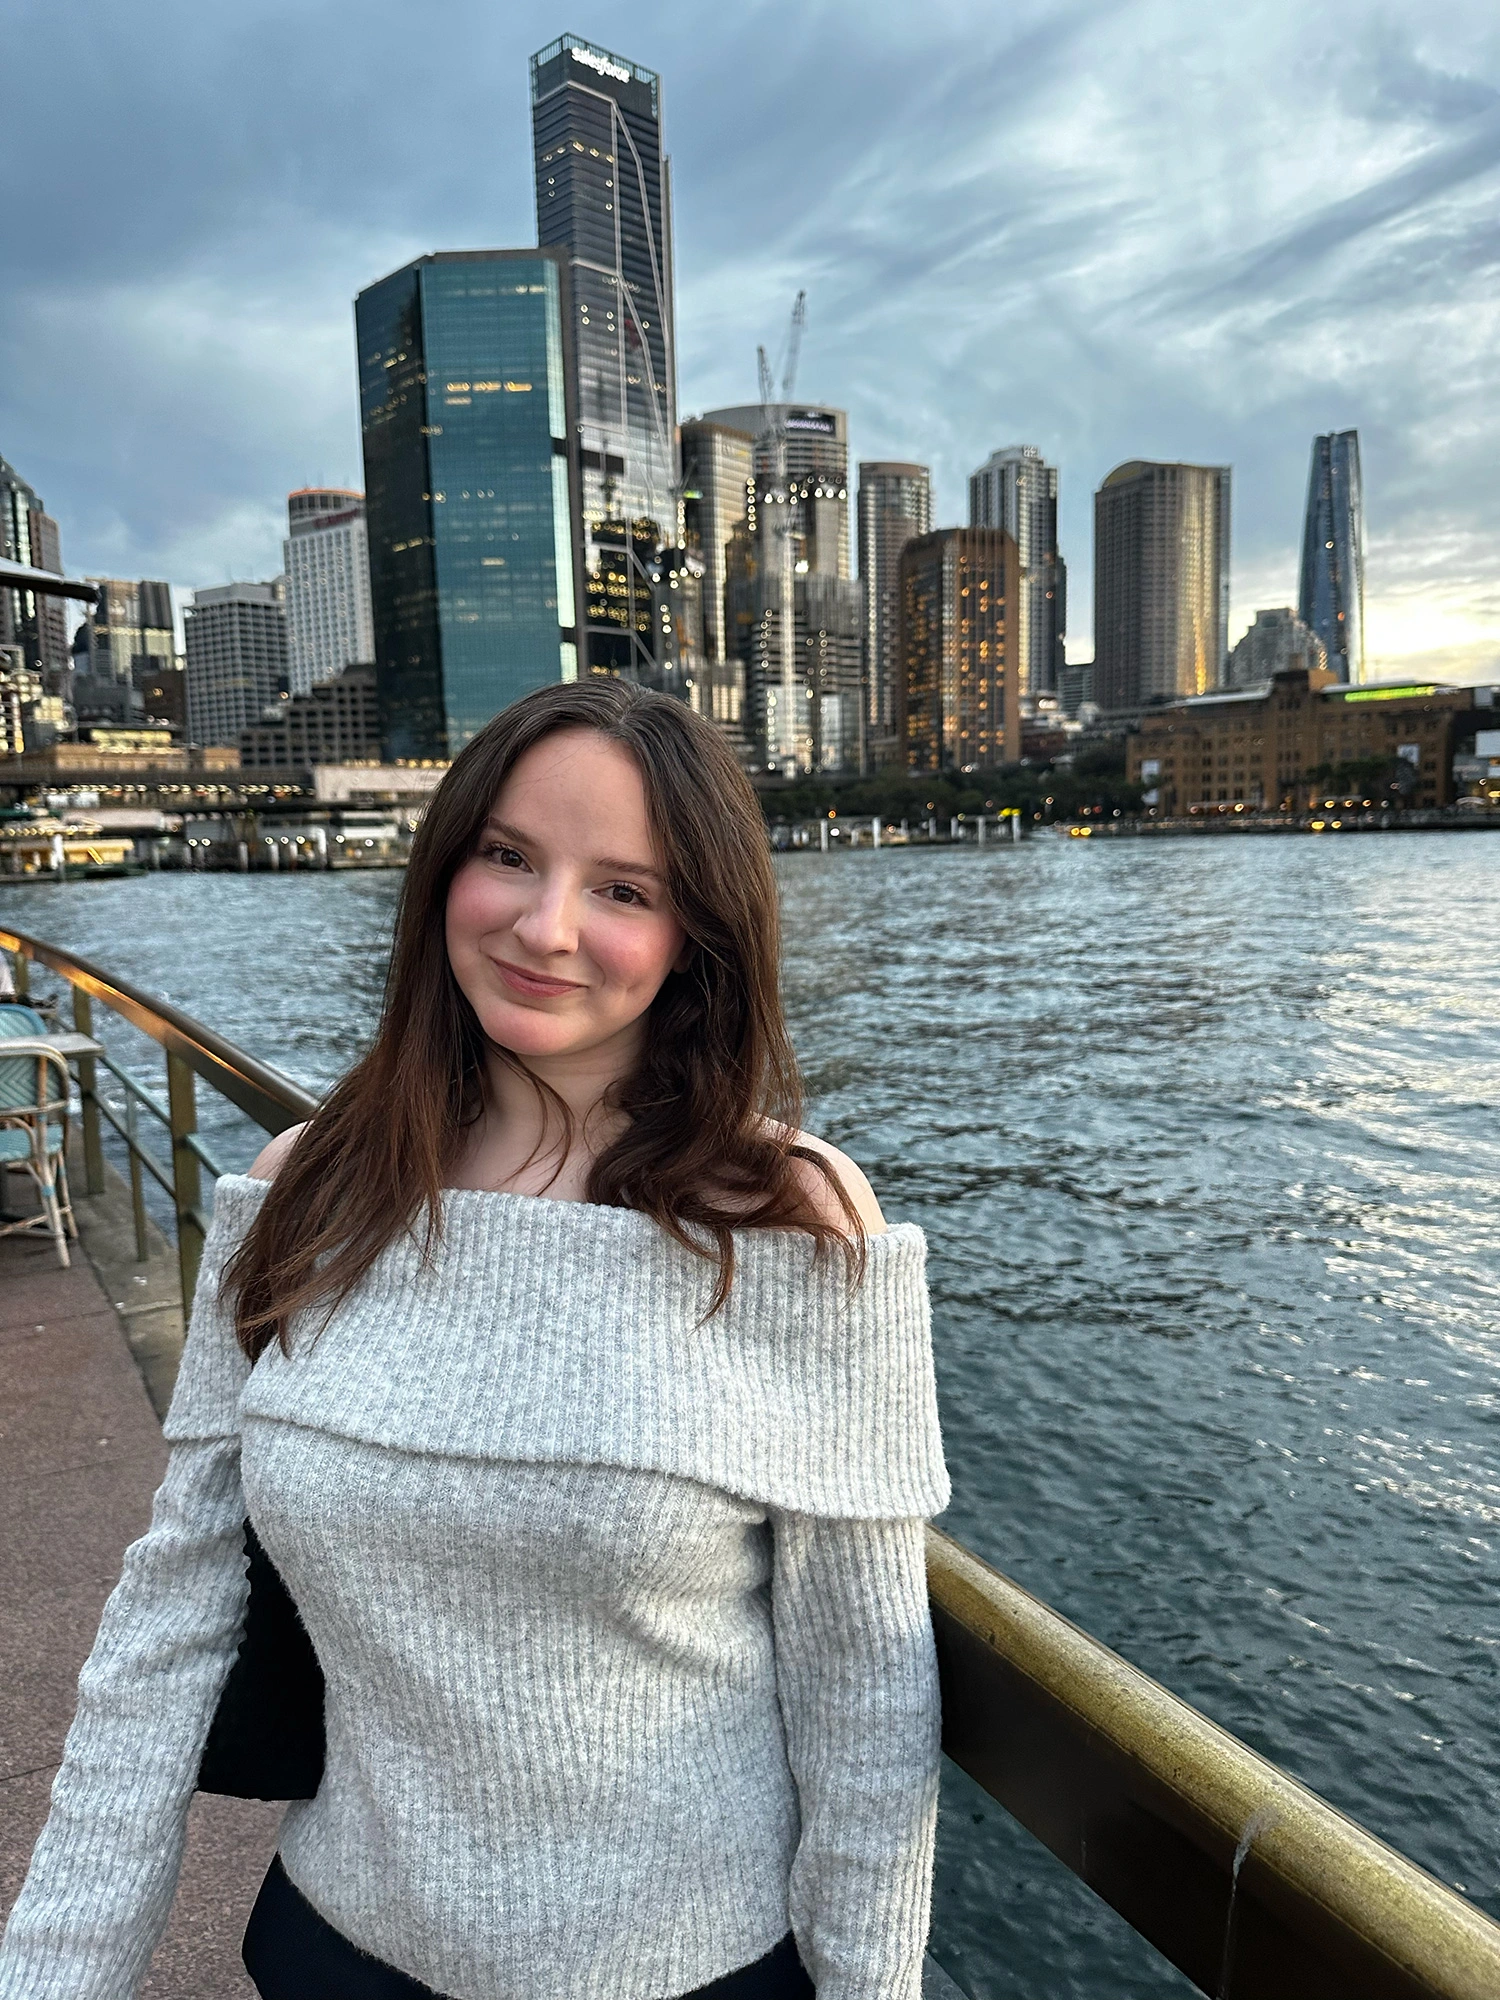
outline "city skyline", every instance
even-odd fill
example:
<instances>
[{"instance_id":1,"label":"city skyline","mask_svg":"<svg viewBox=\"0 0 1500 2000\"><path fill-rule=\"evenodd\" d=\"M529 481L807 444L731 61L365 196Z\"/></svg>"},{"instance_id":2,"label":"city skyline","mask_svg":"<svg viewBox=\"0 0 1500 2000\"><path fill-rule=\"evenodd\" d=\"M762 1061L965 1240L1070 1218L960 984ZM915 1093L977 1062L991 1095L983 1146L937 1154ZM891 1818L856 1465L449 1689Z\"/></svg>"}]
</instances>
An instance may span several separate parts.
<instances>
[{"instance_id":1,"label":"city skyline","mask_svg":"<svg viewBox=\"0 0 1500 2000\"><path fill-rule=\"evenodd\" d=\"M988 450L1025 437L1061 470L1074 654L1089 651L1090 495L1111 466L1133 456L1235 466L1234 639L1263 605L1293 602L1308 440L1321 431L1360 429L1370 510L1367 669L1484 677L1500 652L1500 600L1484 525L1496 502L1493 319L1481 249L1500 161L1500 38L1483 10L1463 5L1439 27L1414 10L1343 6L1312 19L1276 4L1207 27L1183 5L1037 6L1005 22L963 0L948 23L964 43L876 8L853 36L835 9L806 18L794 72L769 60L770 22L725 24L695 38L669 5L629 45L664 76L675 167L680 407L685 412L751 400L755 341L771 341L799 284L810 292L801 393L849 410L851 456L931 463L936 522L963 520L962 480ZM299 29L296 63L270 16L177 36L160 0L149 0L129 39L96 18L111 61L76 73L60 24L28 22L37 70L74 76L75 143L54 182L29 167L50 156L24 105L13 133L21 196L3 227L13 307L5 328L0 448L48 498L74 569L169 577L179 590L273 569L285 492L301 484L359 484L348 299L382 272L434 247L527 243L534 231L525 55L566 27L613 45L598 11L450 9L449 31L472 50L464 65L405 64L398 15L375 4L356 39ZM392 73L421 110L451 105L421 166L386 158L361 134ZM738 192L739 163L791 131L809 135L803 173ZM257 146L228 145L205 109L231 65ZM137 118L152 119L159 147L137 170L123 141ZM1333 36L1362 51L1347 68L1314 59ZM1159 73L1168 54L1192 84L1163 98Z\"/></svg>"}]
</instances>

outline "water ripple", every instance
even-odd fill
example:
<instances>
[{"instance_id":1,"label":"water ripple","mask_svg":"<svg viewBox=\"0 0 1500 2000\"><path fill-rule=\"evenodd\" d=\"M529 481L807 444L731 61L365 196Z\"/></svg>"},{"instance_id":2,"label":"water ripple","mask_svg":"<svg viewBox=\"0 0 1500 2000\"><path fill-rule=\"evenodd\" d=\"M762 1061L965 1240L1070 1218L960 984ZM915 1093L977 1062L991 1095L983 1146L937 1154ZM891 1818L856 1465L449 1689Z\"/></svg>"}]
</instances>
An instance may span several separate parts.
<instances>
[{"instance_id":1,"label":"water ripple","mask_svg":"<svg viewBox=\"0 0 1500 2000\"><path fill-rule=\"evenodd\" d=\"M1019 1580L1499 1916L1493 1809L1500 1790L1500 1534L1500 998L1491 951L1500 844L1475 835L1390 836L1338 843L1231 841L784 857L786 992L818 1129L862 1161L892 1218L918 1220L929 1233L940 1392L956 1495L948 1525ZM395 876L135 881L0 889L0 911L136 977L313 1086L329 1082L367 1035L379 997ZM976 2000L1153 2000L1190 1989L965 1779L945 1781L934 1946ZM255 1135L217 1112L214 1142L243 1164Z\"/></svg>"}]
</instances>

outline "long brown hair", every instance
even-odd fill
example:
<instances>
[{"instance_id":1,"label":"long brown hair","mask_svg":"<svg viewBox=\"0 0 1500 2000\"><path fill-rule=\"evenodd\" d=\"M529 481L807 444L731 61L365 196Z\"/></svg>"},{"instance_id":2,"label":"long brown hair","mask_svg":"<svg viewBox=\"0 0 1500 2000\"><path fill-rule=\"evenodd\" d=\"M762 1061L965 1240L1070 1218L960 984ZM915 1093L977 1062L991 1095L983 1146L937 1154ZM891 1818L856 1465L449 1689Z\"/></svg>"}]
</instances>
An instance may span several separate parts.
<instances>
[{"instance_id":1,"label":"long brown hair","mask_svg":"<svg viewBox=\"0 0 1500 2000\"><path fill-rule=\"evenodd\" d=\"M648 1012L643 1059L609 1101L629 1122L591 1167L586 1199L647 1214L684 1246L718 1263L711 1313L725 1303L734 1279L734 1228L789 1228L812 1236L819 1254L837 1243L857 1270L865 1245L859 1217L828 1161L796 1144L802 1089L780 1002L778 901L763 820L753 789L718 731L675 699L604 677L535 690L495 717L459 755L437 789L415 837L399 906L380 1022L373 1046L328 1095L283 1162L226 1274L240 1347L254 1360L274 1338L287 1347L291 1317L312 1304L336 1308L395 1238L410 1230L430 1257L441 1235L443 1179L459 1158L467 1130L483 1112L488 1041L447 960L444 917L451 879L472 853L508 774L527 751L556 731L585 726L626 747L638 767L671 906L695 948L685 971L670 973ZM822 1173L845 1217L841 1229L821 1215L792 1162L800 1158Z\"/></svg>"}]
</instances>

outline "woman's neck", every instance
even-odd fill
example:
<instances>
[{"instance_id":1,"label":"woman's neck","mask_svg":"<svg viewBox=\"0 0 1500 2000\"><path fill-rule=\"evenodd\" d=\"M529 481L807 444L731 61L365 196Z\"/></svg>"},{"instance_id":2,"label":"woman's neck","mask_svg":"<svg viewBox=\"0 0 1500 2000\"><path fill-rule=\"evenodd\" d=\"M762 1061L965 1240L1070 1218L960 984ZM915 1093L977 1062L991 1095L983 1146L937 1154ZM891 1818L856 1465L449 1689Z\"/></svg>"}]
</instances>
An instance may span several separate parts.
<instances>
[{"instance_id":1,"label":"woman's neck","mask_svg":"<svg viewBox=\"0 0 1500 2000\"><path fill-rule=\"evenodd\" d=\"M493 1053L487 1062L484 1113L471 1129L464 1153L450 1179L454 1186L547 1195L557 1199L584 1199L594 1159L617 1137L623 1119L607 1107L607 1095L633 1068L636 1052L607 1047L561 1057L514 1058Z\"/></svg>"}]
</instances>

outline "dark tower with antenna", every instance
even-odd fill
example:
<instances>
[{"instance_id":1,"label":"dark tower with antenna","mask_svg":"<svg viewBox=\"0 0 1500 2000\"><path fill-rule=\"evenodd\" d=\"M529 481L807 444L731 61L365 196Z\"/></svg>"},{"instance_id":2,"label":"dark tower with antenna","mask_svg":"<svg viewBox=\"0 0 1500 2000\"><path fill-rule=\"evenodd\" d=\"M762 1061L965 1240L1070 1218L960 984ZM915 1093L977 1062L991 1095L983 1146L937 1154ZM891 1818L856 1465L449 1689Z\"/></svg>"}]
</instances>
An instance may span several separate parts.
<instances>
[{"instance_id":1,"label":"dark tower with antenna","mask_svg":"<svg viewBox=\"0 0 1500 2000\"><path fill-rule=\"evenodd\" d=\"M669 166L661 150L661 81L655 73L569 33L531 58L531 92L539 245L563 252L571 275L572 348L585 551L588 667L670 686L677 671L670 598L674 551L681 543Z\"/></svg>"}]
</instances>

